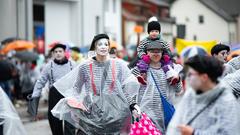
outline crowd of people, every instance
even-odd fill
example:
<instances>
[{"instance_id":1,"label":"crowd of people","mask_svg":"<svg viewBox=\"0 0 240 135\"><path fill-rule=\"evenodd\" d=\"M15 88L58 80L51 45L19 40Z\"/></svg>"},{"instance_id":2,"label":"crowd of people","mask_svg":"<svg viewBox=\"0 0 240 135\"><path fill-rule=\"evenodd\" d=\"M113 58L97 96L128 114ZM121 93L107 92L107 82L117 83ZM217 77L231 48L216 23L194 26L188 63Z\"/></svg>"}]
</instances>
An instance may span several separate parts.
<instances>
[{"instance_id":1,"label":"crowd of people","mask_svg":"<svg viewBox=\"0 0 240 135\"><path fill-rule=\"evenodd\" d=\"M73 59L69 59L66 55L66 44L58 42L53 45L51 49L52 57L41 69L41 73L34 70L24 72L25 78L28 73L34 85L24 88L29 92L25 92L29 103L28 111L33 117L37 117L39 99L46 84L49 90L48 103L48 118L51 130L53 135L117 135L121 134L140 135L240 135L240 104L239 100L240 92L240 55L227 62L227 57L230 51L230 46L219 43L214 46L211 50L211 55L197 55L189 58L181 64L174 59L168 44L161 38L161 24L155 19L151 19L148 24L148 31L149 36L141 42L137 49L136 58L131 64L118 57L118 52L116 48L110 46L110 37L106 34L99 34L93 37L90 48L91 56L83 60L77 60L76 55L73 55ZM4 132L6 116L0 117L0 132ZM1 87L8 93L5 81L1 81ZM35 69L36 67L26 64L23 71L27 69ZM11 76L17 76L15 72L11 72ZM79 50L75 48L73 50L78 52Z\"/></svg>"}]
</instances>

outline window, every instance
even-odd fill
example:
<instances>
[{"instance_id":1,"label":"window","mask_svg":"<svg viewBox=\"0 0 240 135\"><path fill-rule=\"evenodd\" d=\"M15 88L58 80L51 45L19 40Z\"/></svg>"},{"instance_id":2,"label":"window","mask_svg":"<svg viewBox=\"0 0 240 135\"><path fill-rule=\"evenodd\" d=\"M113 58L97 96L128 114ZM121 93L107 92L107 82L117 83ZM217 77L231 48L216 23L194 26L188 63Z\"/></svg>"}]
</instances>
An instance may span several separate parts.
<instances>
[{"instance_id":1,"label":"window","mask_svg":"<svg viewBox=\"0 0 240 135\"><path fill-rule=\"evenodd\" d=\"M182 24L178 25L177 26L177 37L179 38L183 38L184 39L185 38L186 30L186 25L180 25Z\"/></svg>"},{"instance_id":2,"label":"window","mask_svg":"<svg viewBox=\"0 0 240 135\"><path fill-rule=\"evenodd\" d=\"M193 37L194 42L195 41L197 40L197 36L195 34Z\"/></svg>"},{"instance_id":3,"label":"window","mask_svg":"<svg viewBox=\"0 0 240 135\"><path fill-rule=\"evenodd\" d=\"M204 16L203 15L199 15L199 23L202 24L204 23Z\"/></svg>"}]
</instances>

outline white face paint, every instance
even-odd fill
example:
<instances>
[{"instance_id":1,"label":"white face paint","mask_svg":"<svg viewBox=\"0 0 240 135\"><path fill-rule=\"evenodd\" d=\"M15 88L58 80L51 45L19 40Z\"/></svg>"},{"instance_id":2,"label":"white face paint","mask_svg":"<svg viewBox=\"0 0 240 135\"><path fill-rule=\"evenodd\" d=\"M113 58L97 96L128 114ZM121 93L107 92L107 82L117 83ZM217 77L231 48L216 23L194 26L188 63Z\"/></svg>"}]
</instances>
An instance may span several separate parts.
<instances>
[{"instance_id":1,"label":"white face paint","mask_svg":"<svg viewBox=\"0 0 240 135\"><path fill-rule=\"evenodd\" d=\"M99 55L105 56L108 55L109 51L109 43L107 39L101 39L97 41L96 48L96 53Z\"/></svg>"}]
</instances>

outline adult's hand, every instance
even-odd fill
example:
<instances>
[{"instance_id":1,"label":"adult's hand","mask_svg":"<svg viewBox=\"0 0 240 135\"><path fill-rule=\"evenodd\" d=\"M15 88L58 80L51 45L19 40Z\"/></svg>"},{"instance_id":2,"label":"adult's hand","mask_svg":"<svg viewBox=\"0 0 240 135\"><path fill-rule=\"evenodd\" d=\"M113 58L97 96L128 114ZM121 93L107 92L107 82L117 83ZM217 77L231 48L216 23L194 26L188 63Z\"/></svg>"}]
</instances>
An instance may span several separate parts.
<instances>
[{"instance_id":1,"label":"adult's hand","mask_svg":"<svg viewBox=\"0 0 240 135\"><path fill-rule=\"evenodd\" d=\"M193 135L194 131L195 130L191 127L186 125L179 125L178 128L180 129L181 135Z\"/></svg>"},{"instance_id":2,"label":"adult's hand","mask_svg":"<svg viewBox=\"0 0 240 135\"><path fill-rule=\"evenodd\" d=\"M135 117L133 118L139 118L141 115L141 111L139 106L135 103L133 104L131 104L130 107L130 111L131 111L133 116Z\"/></svg>"}]
</instances>

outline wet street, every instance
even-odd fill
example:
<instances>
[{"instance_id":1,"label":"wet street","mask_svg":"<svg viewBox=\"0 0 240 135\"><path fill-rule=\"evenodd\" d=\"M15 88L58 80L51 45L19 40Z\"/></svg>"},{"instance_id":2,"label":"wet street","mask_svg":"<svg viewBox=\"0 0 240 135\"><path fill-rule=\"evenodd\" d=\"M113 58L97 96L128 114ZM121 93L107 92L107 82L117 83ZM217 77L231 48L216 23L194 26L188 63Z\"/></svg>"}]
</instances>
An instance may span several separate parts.
<instances>
[{"instance_id":1,"label":"wet street","mask_svg":"<svg viewBox=\"0 0 240 135\"><path fill-rule=\"evenodd\" d=\"M29 135L51 135L51 133L49 125L47 118L47 103L45 103L42 101L40 101L39 110L38 109L40 120L36 121L32 121L31 117L30 116L26 111L27 110L27 106L26 102L23 102L21 105L20 103L20 107L16 107L16 109L18 112L20 116L26 130L28 134Z\"/></svg>"}]
</instances>

